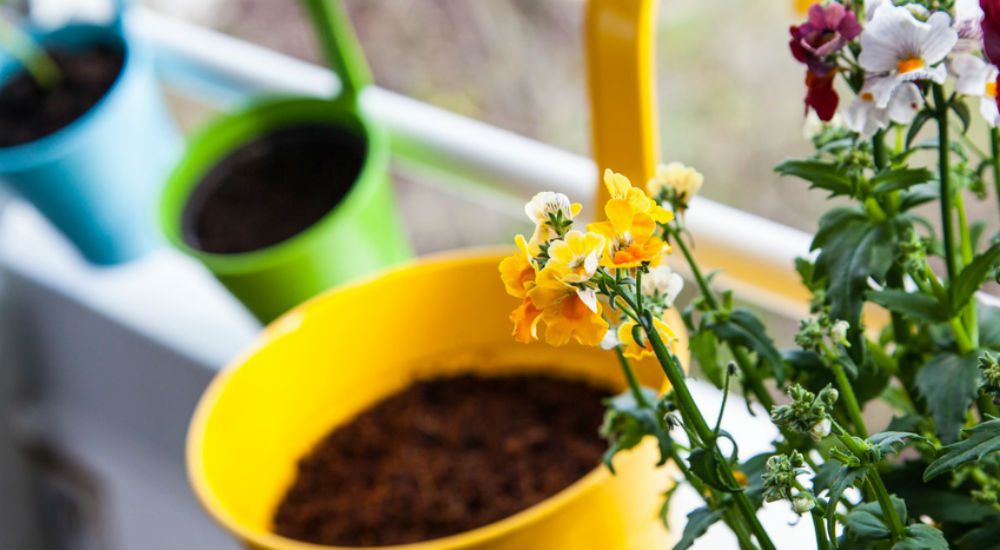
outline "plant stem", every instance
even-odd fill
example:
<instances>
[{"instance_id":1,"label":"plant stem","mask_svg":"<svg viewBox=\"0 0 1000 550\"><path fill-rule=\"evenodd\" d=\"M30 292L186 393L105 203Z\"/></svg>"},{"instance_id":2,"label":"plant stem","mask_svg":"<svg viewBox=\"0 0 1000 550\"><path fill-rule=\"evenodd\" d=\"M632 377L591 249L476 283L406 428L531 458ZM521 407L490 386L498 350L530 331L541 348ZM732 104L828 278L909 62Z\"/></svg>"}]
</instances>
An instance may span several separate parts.
<instances>
[{"instance_id":1,"label":"plant stem","mask_svg":"<svg viewBox=\"0 0 1000 550\"><path fill-rule=\"evenodd\" d=\"M743 348L730 346L733 356L740 368L748 387L752 390L760 403L769 411L776 403L758 376L747 353ZM692 253L676 228L668 225L666 229L672 240L680 249L691 270L693 277L709 307L715 310L719 310L719 304Z\"/></svg>"},{"instance_id":2,"label":"plant stem","mask_svg":"<svg viewBox=\"0 0 1000 550\"><path fill-rule=\"evenodd\" d=\"M952 217L952 194L950 178L950 157L948 115L948 105L944 97L943 87L935 83L932 87L935 106L935 112L938 129L938 168L940 183L940 196L942 233L945 252L945 259L949 281L953 280L958 271L955 253L954 233L954 223Z\"/></svg>"},{"instance_id":3,"label":"plant stem","mask_svg":"<svg viewBox=\"0 0 1000 550\"><path fill-rule=\"evenodd\" d=\"M35 42L33 38L28 35L12 23L0 16L0 48L8 51L40 87L47 90L51 90L59 84L62 77L61 71L45 50Z\"/></svg>"},{"instance_id":4,"label":"plant stem","mask_svg":"<svg viewBox=\"0 0 1000 550\"><path fill-rule=\"evenodd\" d=\"M655 328L644 321L643 326L660 365L672 385L678 407L686 424L690 425L703 441L707 450L716 454L718 460L723 464L728 463L717 447L715 437L696 404L686 384L683 371L675 359L666 347ZM745 521L749 526L761 548L765 550L776 550L773 543L757 517L754 509L747 496L740 490L731 495L737 508ZM720 468L719 474L724 482L731 486L738 486L730 468Z\"/></svg>"},{"instance_id":5,"label":"plant stem","mask_svg":"<svg viewBox=\"0 0 1000 550\"><path fill-rule=\"evenodd\" d=\"M872 139L873 157L876 169L881 170L887 165L887 154L884 140L885 130L878 130L874 135Z\"/></svg>"},{"instance_id":6,"label":"plant stem","mask_svg":"<svg viewBox=\"0 0 1000 550\"><path fill-rule=\"evenodd\" d=\"M705 500L706 504L712 507L714 493L697 478L677 452L677 445L671 444L668 448L668 455L694 489ZM619 345L615 350L632 395L640 406L651 410L654 408L643 393L628 359L622 351ZM741 548L753 549L749 534L740 522L733 518L731 511L727 510L724 514L724 520L737 537ZM657 421L662 423L662 419L657 415Z\"/></svg>"},{"instance_id":7,"label":"plant stem","mask_svg":"<svg viewBox=\"0 0 1000 550\"><path fill-rule=\"evenodd\" d=\"M856 430L861 437L867 438L868 434L862 417L860 408L852 387L841 364L836 361L831 361L831 367L833 371L835 379L849 417Z\"/></svg>"},{"instance_id":8,"label":"plant stem","mask_svg":"<svg viewBox=\"0 0 1000 550\"><path fill-rule=\"evenodd\" d=\"M959 230L961 247L962 261L963 266L970 264L973 260L974 256L974 252L964 204L964 198L960 191L956 196L955 204L958 216ZM970 342L971 349L979 348L979 335L975 304L975 299L971 299L963 312L965 326Z\"/></svg>"},{"instance_id":9,"label":"plant stem","mask_svg":"<svg viewBox=\"0 0 1000 550\"><path fill-rule=\"evenodd\" d=\"M823 523L823 519L819 511L815 510L811 513L817 544L817 550L830 550L830 544Z\"/></svg>"},{"instance_id":10,"label":"plant stem","mask_svg":"<svg viewBox=\"0 0 1000 550\"><path fill-rule=\"evenodd\" d=\"M996 198L998 205L998 209L1000 209L1000 129L996 128L992 128L990 134L992 158L992 169L994 180Z\"/></svg>"},{"instance_id":11,"label":"plant stem","mask_svg":"<svg viewBox=\"0 0 1000 550\"><path fill-rule=\"evenodd\" d=\"M615 351L624 374L629 388L635 400L641 407L648 408L652 408L652 404L648 400L642 391L630 363L624 354L620 346L616 346Z\"/></svg>"},{"instance_id":12,"label":"plant stem","mask_svg":"<svg viewBox=\"0 0 1000 550\"><path fill-rule=\"evenodd\" d=\"M905 532L905 527L894 506L890 496L881 478L876 465L871 465L869 468L868 480L874 492L883 511L883 517L888 520L890 530L892 531L894 541L898 540L904 536Z\"/></svg>"}]
</instances>

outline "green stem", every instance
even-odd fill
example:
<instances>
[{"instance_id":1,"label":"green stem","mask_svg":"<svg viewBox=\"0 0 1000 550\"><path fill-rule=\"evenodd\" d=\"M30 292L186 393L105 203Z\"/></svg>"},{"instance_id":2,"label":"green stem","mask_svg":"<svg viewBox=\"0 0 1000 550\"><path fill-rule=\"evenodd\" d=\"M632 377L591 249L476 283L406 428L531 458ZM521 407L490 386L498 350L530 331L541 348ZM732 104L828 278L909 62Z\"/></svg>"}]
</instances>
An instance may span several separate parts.
<instances>
[{"instance_id":1,"label":"green stem","mask_svg":"<svg viewBox=\"0 0 1000 550\"><path fill-rule=\"evenodd\" d=\"M41 88L51 90L60 84L62 76L61 71L43 47L39 45L28 35L12 23L0 16L0 48L9 52Z\"/></svg>"},{"instance_id":2,"label":"green stem","mask_svg":"<svg viewBox=\"0 0 1000 550\"><path fill-rule=\"evenodd\" d=\"M861 437L866 438L869 436L861 414L861 410L852 387L841 364L837 361L830 361L841 399L845 406L849 417L857 432Z\"/></svg>"},{"instance_id":3,"label":"green stem","mask_svg":"<svg viewBox=\"0 0 1000 550\"><path fill-rule=\"evenodd\" d=\"M615 351L627 382L629 388L635 400L641 407L653 409L652 403L651 405L642 390L640 385L628 360L625 356L620 346L616 346Z\"/></svg>"},{"instance_id":4,"label":"green stem","mask_svg":"<svg viewBox=\"0 0 1000 550\"><path fill-rule=\"evenodd\" d=\"M973 261L974 255L971 236L964 205L964 197L960 191L956 196L955 204L958 216L959 229L963 266L968 265ZM969 337L970 343L972 349L978 348L979 344L979 334L975 303L974 299L969 302L964 311L963 316L966 330Z\"/></svg>"},{"instance_id":5,"label":"green stem","mask_svg":"<svg viewBox=\"0 0 1000 550\"><path fill-rule=\"evenodd\" d=\"M946 263L949 281L953 280L958 270L955 252L954 231L954 224L952 216L953 201L950 177L950 157L948 115L948 105L944 97L943 87L935 83L932 87L934 98L939 140L938 145L938 168L940 184L941 221Z\"/></svg>"},{"instance_id":6,"label":"green stem","mask_svg":"<svg viewBox=\"0 0 1000 550\"><path fill-rule=\"evenodd\" d=\"M881 478L876 465L870 465L869 470L868 481L872 488L883 511L883 517L888 520L890 530L893 534L893 540L897 541L905 536L905 527L892 502L889 494Z\"/></svg>"},{"instance_id":7,"label":"green stem","mask_svg":"<svg viewBox=\"0 0 1000 550\"><path fill-rule=\"evenodd\" d=\"M683 372L678 363L666 347L655 328L644 322L643 327L660 364L672 386L678 407L685 422L692 427L705 444L707 450L716 454L718 460L723 464L728 463L716 444L715 437L696 404L686 384ZM754 509L747 496L740 490L732 494L737 509L749 526L761 548L765 550L775 550L775 546L757 517ZM720 468L719 473L725 483L733 487L738 486L730 468Z\"/></svg>"},{"instance_id":8,"label":"green stem","mask_svg":"<svg viewBox=\"0 0 1000 550\"><path fill-rule=\"evenodd\" d=\"M877 170L882 170L887 165L887 154L884 140L885 130L878 130L874 135L872 139L873 155L875 166Z\"/></svg>"},{"instance_id":9,"label":"green stem","mask_svg":"<svg viewBox=\"0 0 1000 550\"><path fill-rule=\"evenodd\" d=\"M990 133L991 148L992 156L992 168L998 209L1000 209L1000 129L996 128L993 128Z\"/></svg>"},{"instance_id":10,"label":"green stem","mask_svg":"<svg viewBox=\"0 0 1000 550\"><path fill-rule=\"evenodd\" d=\"M817 550L830 550L830 545L823 522L823 518L820 512L814 509L811 513L817 544Z\"/></svg>"},{"instance_id":11,"label":"green stem","mask_svg":"<svg viewBox=\"0 0 1000 550\"><path fill-rule=\"evenodd\" d=\"M742 348L729 346L747 384L762 405L769 411L776 403L758 376L746 351ZM689 266L693 277L709 307L715 310L719 310L719 304L707 281L702 273L698 263L676 228L668 225L666 229L672 241L676 243Z\"/></svg>"}]
</instances>

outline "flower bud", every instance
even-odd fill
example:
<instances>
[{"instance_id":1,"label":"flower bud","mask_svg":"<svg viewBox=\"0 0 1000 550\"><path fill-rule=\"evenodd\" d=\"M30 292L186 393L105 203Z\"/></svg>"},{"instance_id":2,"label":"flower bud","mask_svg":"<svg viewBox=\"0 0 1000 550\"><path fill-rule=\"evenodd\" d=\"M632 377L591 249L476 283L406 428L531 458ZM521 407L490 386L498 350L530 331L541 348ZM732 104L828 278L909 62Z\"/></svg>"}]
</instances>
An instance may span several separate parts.
<instances>
[{"instance_id":1,"label":"flower bud","mask_svg":"<svg viewBox=\"0 0 1000 550\"><path fill-rule=\"evenodd\" d=\"M837 320L830 329L830 339L836 344L848 345L847 336L850 326L849 322L842 320Z\"/></svg>"},{"instance_id":2,"label":"flower bud","mask_svg":"<svg viewBox=\"0 0 1000 550\"><path fill-rule=\"evenodd\" d=\"M816 503L814 498L811 494L802 492L794 496L792 500L792 508L795 513L801 515L810 512L815 507Z\"/></svg>"},{"instance_id":3,"label":"flower bud","mask_svg":"<svg viewBox=\"0 0 1000 550\"><path fill-rule=\"evenodd\" d=\"M810 436L814 441L819 442L830 434L832 429L832 424L830 418L824 418L814 424L810 431Z\"/></svg>"}]
</instances>

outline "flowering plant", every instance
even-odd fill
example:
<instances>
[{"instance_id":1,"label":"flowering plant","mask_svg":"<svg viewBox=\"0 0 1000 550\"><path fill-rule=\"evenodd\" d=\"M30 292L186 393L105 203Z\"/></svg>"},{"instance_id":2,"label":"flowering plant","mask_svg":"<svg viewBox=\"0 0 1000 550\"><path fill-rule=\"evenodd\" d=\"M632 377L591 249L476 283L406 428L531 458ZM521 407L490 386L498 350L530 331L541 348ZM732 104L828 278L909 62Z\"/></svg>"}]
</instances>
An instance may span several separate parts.
<instances>
[{"instance_id":1,"label":"flowering plant","mask_svg":"<svg viewBox=\"0 0 1000 550\"><path fill-rule=\"evenodd\" d=\"M820 219L811 257L798 259L795 267L812 296L810 317L801 322L793 350L779 351L757 314L735 304L731 291L718 291L692 254L684 220L703 179L695 170L676 163L661 167L644 187L636 187L624 176L607 170L603 179L610 195L601 220L576 229L581 207L559 193L540 193L525 207L536 228L530 239L517 237L518 252L502 261L499 271L509 293L522 301L511 315L516 340L600 345L616 353L628 384L627 392L610 400L602 433L610 440L606 461L650 435L658 442L662 463L673 462L706 503L691 514L676 548L687 548L716 521L729 525L743 549L776 547L755 515L764 502L788 501L794 512L811 520L818 549L890 549L1000 548L1000 310L977 291L1000 276L1000 233L986 239L987 222L969 220L964 203L968 197L986 198L989 176L1000 198L1000 138L996 92L1000 59L1000 0L926 0L900 5L888 0L837 0L811 6L806 23L791 28L791 53L806 69L806 108L824 122L811 137L816 152L808 158L784 161L776 169L779 174L797 177L841 200ZM665 263L665 255L678 248L699 291L681 314L702 373L725 393L715 420L698 409L673 349L678 337L665 316L684 283ZM781 434L771 451L739 462L737 452L722 452L721 440L737 445L719 423L733 383L741 385L745 399L764 405ZM672 387L664 396L638 385L629 361L648 357L658 361ZM884 430L876 432L861 413L866 404L879 400L895 414ZM968 102L976 98L987 129L988 151L976 144ZM769 386L786 395L776 401ZM840 92L851 98L841 107Z\"/></svg>"}]
</instances>

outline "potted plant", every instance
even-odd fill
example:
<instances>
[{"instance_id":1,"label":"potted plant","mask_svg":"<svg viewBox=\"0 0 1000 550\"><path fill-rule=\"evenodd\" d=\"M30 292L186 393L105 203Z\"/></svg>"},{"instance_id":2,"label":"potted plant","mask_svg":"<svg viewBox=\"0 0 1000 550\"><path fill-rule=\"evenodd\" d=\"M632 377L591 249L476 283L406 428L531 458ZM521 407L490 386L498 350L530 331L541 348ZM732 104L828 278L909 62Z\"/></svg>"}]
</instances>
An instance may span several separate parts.
<instances>
[{"instance_id":1,"label":"potted plant","mask_svg":"<svg viewBox=\"0 0 1000 550\"><path fill-rule=\"evenodd\" d=\"M550 327L548 339L566 345L558 349L513 342L507 320L510 301L496 276L501 253L472 251L431 258L319 296L274 321L253 350L233 363L207 390L192 420L188 443L188 468L194 490L213 517L248 545L265 548L386 546L413 548L648 548L665 546L671 537L659 522L658 494L670 488L669 476L655 469L657 442L620 440L615 458L608 458L618 475L599 465L601 444L597 438L601 398L626 390L630 384L610 353L583 346L605 339L606 325ZM665 379L654 363L641 360L629 374L648 389L637 398L654 400ZM518 278L527 266L528 241L502 265L508 289L519 294ZM570 218L580 209L556 194L542 194L529 209L534 221L553 199ZM652 2L641 2L629 24L651 24ZM645 55L652 44L647 33L622 37ZM618 1L595 1L592 17L617 7ZM686 361L686 339L679 330L674 349ZM614 399L622 405L638 397L630 393ZM594 24L591 32L623 34ZM523 341L533 333L528 325L517 337ZM604 424L610 434L621 419ZM656 423L663 410L642 421ZM678 325L677 313L666 313Z\"/></svg>"},{"instance_id":2,"label":"potted plant","mask_svg":"<svg viewBox=\"0 0 1000 550\"><path fill-rule=\"evenodd\" d=\"M155 77L152 53L140 42L128 36L121 24L122 8L119 4L115 19L108 25L74 23L58 29L21 31L6 23L3 33L10 55L0 58L0 179L37 208L72 241L87 260L103 266L138 258L160 242L153 212L160 185L181 147L181 139L166 108Z\"/></svg>"},{"instance_id":3,"label":"potted plant","mask_svg":"<svg viewBox=\"0 0 1000 550\"><path fill-rule=\"evenodd\" d=\"M190 141L189 148L168 181L161 204L162 227L169 240L181 250L197 258L263 322L270 321L293 306L327 288L407 258L411 253L394 207L388 173L389 149L385 130L360 110L358 98L370 81L368 69L341 5L329 0L309 0L305 2L329 60L342 84L337 99L303 98L269 98L257 100L243 110L212 122Z\"/></svg>"},{"instance_id":4,"label":"potted plant","mask_svg":"<svg viewBox=\"0 0 1000 550\"><path fill-rule=\"evenodd\" d=\"M763 323L752 311L734 306L732 292L716 290L691 252L683 216L703 181L697 171L679 164L665 165L642 187L609 170L605 219L580 228L563 208L548 208L527 251L514 320L516 335L540 325L560 326L577 313L614 328L624 373L631 371L629 360L654 356L671 384L671 392L658 400L638 398L646 392L637 382L629 387L636 398L623 403L610 402L611 449L649 435L662 442L661 461L673 461L706 503L692 513L675 548L686 549L715 522L727 523L741 548L780 548L756 516L763 502L787 502L791 512L812 524L817 548L915 549L996 548L1000 527L997 474L1000 469L1000 311L995 300L976 296L988 283L1000 281L1000 234L981 240L986 223L971 223L965 201L989 198L988 185L1000 196L1000 140L997 89L1000 58L1000 2L983 0L980 6L950 2L878 3L863 11L859 2L833 1L811 6L806 23L791 28L792 55L806 66L806 106L823 122L811 138L816 152L808 158L784 161L776 169L842 199L821 217L813 245L815 257L798 259L795 267L812 295L810 318L802 319L793 349L779 354ZM695 405L679 361L668 347L675 335L662 307L657 265L662 261L669 242L684 257L700 292L683 314L695 358L725 394L719 410L707 415ZM719 426L731 387L739 380L746 400L760 401L781 433L772 450L749 458L719 448L733 437ZM990 152L970 137L970 100L979 100ZM862 415L865 404L882 400L896 415L880 430ZM886 311L889 322L875 327L861 314L866 303ZM840 122L834 120L840 98L836 80L852 95ZM561 302L586 295L587 310L566 309ZM940 231L915 208L932 203ZM763 382L774 382L788 397L778 405ZM678 412L656 422L640 421L669 408ZM683 428L689 448L670 440ZM587 262L593 250L603 251L600 262ZM926 124L933 137L920 139Z\"/></svg>"}]
</instances>

